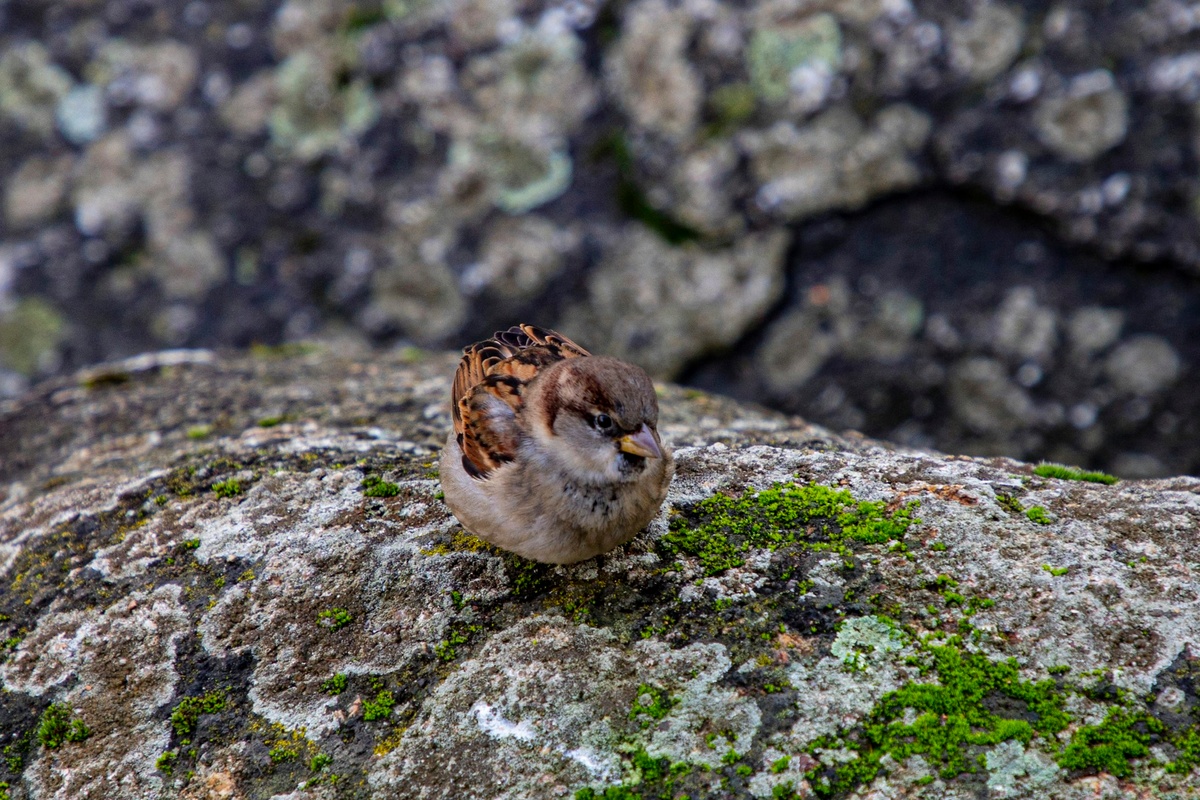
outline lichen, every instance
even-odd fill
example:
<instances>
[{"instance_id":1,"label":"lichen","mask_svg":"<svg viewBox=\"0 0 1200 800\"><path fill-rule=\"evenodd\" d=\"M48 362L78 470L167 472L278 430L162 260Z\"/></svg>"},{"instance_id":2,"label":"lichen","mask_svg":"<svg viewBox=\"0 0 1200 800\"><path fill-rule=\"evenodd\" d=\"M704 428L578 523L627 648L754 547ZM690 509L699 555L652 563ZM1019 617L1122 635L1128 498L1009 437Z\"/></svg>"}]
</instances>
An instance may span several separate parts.
<instances>
[{"instance_id":1,"label":"lichen","mask_svg":"<svg viewBox=\"0 0 1200 800\"><path fill-rule=\"evenodd\" d=\"M786 29L764 28L754 32L747 51L747 66L753 86L763 100L774 103L786 100L792 90L791 82L793 73L806 64L818 64L830 71L836 70L841 60L841 35L836 19L830 14L823 13L814 15L802 23Z\"/></svg>"}]
</instances>

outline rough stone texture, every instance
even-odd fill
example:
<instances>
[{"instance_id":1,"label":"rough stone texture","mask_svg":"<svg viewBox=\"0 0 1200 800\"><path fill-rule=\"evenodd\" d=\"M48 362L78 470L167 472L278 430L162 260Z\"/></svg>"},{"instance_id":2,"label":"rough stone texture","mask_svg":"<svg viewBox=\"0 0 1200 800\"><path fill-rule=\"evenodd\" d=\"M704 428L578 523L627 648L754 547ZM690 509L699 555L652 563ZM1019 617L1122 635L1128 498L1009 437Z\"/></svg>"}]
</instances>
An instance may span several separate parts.
<instances>
[{"instance_id":1,"label":"rough stone texture","mask_svg":"<svg viewBox=\"0 0 1200 800\"><path fill-rule=\"evenodd\" d=\"M0 667L0 778L12 800L103 798L552 798L612 791L621 797L810 797L864 746L860 725L895 692L948 685L954 674L932 667L936 648L1016 671L980 700L998 719L1036 722L1042 712L1003 693L1006 685L1048 681L1069 721L1059 732L965 746L965 771L942 768L929 750L882 758L869 779L832 792L839 797L1186 798L1200 791L1200 770L1183 760L1182 737L1200 735L1200 481L1190 478L1101 485L1035 477L1027 464L903 451L859 438L840 438L800 420L664 384L662 432L676 446L678 473L663 512L639 538L612 554L569 568L539 566L496 551L463 533L439 498L434 461L448 421L446 395L455 357L412 350L358 361L327 350L263 349L251 357L173 350L54 379L0 406L0 628L7 653ZM745 498L776 483L836 487L891 513L915 501L918 522L877 542L837 551L799 544L746 549L740 563L711 569L701 554L670 549L677 523L703 524L699 502L723 495ZM1129 749L1100 767L1068 763L1065 753L1119 707L1141 716ZM37 726L53 702L91 732L51 748ZM186 725L185 699L218 698ZM367 496L367 475L393 484L383 496ZM963 712L950 704L929 725Z\"/></svg>"}]
</instances>

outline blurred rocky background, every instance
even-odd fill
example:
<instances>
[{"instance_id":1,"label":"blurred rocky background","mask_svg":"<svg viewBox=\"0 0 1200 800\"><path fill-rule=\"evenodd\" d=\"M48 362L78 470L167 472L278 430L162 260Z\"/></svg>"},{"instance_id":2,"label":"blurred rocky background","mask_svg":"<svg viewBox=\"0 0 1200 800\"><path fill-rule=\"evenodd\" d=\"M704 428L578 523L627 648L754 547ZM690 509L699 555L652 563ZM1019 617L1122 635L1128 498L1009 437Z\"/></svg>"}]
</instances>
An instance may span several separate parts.
<instances>
[{"instance_id":1,"label":"blurred rocky background","mask_svg":"<svg viewBox=\"0 0 1200 800\"><path fill-rule=\"evenodd\" d=\"M1200 6L1174 1L777 0L772 2L523 0L191 0L0 0L0 397L64 369L151 349L322 341L339 348L459 346L521 319L559 328L592 349L638 360L656 375L800 413L817 422L942 451L1052 459L1138 477L1200 470Z\"/></svg>"}]
</instances>

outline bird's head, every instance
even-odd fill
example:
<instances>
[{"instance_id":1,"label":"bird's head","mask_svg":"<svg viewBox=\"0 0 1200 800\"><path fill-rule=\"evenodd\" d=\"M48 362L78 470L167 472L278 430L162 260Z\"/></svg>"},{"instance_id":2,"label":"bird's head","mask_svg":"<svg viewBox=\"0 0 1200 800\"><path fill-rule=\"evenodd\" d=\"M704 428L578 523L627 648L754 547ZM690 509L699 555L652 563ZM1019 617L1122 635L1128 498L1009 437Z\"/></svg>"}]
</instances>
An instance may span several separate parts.
<instances>
[{"instance_id":1,"label":"bird's head","mask_svg":"<svg viewBox=\"0 0 1200 800\"><path fill-rule=\"evenodd\" d=\"M594 356L563 360L544 370L529 398L533 434L547 454L578 479L593 483L634 481L643 473L649 461L663 458L662 446L657 432L658 410L656 394L650 378L640 367L609 357Z\"/></svg>"}]
</instances>

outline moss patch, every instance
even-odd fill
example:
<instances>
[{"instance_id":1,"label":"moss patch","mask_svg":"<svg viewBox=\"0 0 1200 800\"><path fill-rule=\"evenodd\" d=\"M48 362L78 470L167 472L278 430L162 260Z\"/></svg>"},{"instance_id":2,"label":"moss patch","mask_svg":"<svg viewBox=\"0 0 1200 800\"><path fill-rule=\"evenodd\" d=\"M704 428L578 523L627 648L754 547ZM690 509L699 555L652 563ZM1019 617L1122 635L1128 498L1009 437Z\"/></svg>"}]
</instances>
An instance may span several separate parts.
<instances>
[{"instance_id":1,"label":"moss patch","mask_svg":"<svg viewBox=\"0 0 1200 800\"><path fill-rule=\"evenodd\" d=\"M820 796L832 796L869 782L878 772L884 754L900 761L918 753L946 779L977 769L972 757L976 748L1014 739L1026 744L1037 734L1052 736L1067 725L1062 695L1053 679L1034 683L1020 679L1015 661L993 662L981 654L965 652L953 645L927 646L925 669L937 675L938 683L911 683L886 695L860 726L841 735L821 737L809 749L813 755L829 749L849 748L857 752L852 760L832 766L821 764L806 775ZM1021 717L1005 716L989 708L1015 706L1024 709Z\"/></svg>"},{"instance_id":2,"label":"moss patch","mask_svg":"<svg viewBox=\"0 0 1200 800\"><path fill-rule=\"evenodd\" d=\"M847 558L852 557L851 543L882 544L893 540L901 541L910 526L918 521L913 515L917 505L916 501L890 512L884 502L856 501L848 491L820 485L777 484L764 491L747 491L739 497L718 494L688 508L672 519L668 533L660 540L659 546L666 557L690 556L698 558L708 576L743 564L745 556L752 548L778 549L798 544L806 549L835 551Z\"/></svg>"},{"instance_id":3,"label":"moss patch","mask_svg":"<svg viewBox=\"0 0 1200 800\"><path fill-rule=\"evenodd\" d=\"M1109 474L1096 471L1086 471L1076 468L1053 463L1043 463L1034 468L1034 474L1041 477L1090 482L1112 485L1118 482L1118 478Z\"/></svg>"},{"instance_id":4,"label":"moss patch","mask_svg":"<svg viewBox=\"0 0 1200 800\"><path fill-rule=\"evenodd\" d=\"M386 481L375 475L367 475L362 481L360 485L363 490L363 496L383 498L393 497L399 494L400 488L398 484Z\"/></svg>"},{"instance_id":5,"label":"moss patch","mask_svg":"<svg viewBox=\"0 0 1200 800\"><path fill-rule=\"evenodd\" d=\"M176 734L184 740L190 739L195 730L201 715L217 713L225 709L227 705L225 693L221 691L211 691L202 696L188 697L183 699L172 712L170 719Z\"/></svg>"},{"instance_id":6,"label":"moss patch","mask_svg":"<svg viewBox=\"0 0 1200 800\"><path fill-rule=\"evenodd\" d=\"M36 735L39 742L47 749L55 749L68 742L82 742L91 736L92 732L80 719L74 718L70 709L62 704L51 704L43 713L38 725Z\"/></svg>"}]
</instances>

